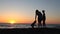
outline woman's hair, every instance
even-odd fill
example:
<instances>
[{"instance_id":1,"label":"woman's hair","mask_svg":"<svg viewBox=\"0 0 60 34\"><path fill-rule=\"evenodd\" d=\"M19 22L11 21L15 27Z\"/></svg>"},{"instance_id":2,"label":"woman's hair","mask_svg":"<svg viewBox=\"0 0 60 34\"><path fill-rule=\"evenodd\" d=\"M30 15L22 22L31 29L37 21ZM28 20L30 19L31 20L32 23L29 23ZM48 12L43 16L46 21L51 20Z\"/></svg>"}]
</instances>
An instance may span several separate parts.
<instances>
[{"instance_id":1,"label":"woman's hair","mask_svg":"<svg viewBox=\"0 0 60 34\"><path fill-rule=\"evenodd\" d=\"M38 11L40 10L36 10L36 13L40 12Z\"/></svg>"},{"instance_id":2,"label":"woman's hair","mask_svg":"<svg viewBox=\"0 0 60 34\"><path fill-rule=\"evenodd\" d=\"M40 14L42 13L38 10L36 10L37 15L39 12Z\"/></svg>"}]
</instances>

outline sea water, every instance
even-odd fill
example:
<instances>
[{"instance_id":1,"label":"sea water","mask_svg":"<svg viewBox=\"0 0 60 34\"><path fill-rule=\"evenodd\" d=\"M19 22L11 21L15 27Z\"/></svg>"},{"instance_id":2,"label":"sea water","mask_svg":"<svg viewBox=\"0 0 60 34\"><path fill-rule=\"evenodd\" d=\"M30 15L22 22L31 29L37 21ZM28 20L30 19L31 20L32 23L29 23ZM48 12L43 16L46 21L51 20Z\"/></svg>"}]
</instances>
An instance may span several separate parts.
<instances>
[{"instance_id":1,"label":"sea water","mask_svg":"<svg viewBox=\"0 0 60 34\"><path fill-rule=\"evenodd\" d=\"M11 28L9 29L14 28L32 28L31 25L32 24L0 24L0 29ZM46 27L51 28L60 28L60 24L46 24ZM37 23L36 26L33 27L36 28L38 27ZM43 27L42 25L41 27Z\"/></svg>"}]
</instances>

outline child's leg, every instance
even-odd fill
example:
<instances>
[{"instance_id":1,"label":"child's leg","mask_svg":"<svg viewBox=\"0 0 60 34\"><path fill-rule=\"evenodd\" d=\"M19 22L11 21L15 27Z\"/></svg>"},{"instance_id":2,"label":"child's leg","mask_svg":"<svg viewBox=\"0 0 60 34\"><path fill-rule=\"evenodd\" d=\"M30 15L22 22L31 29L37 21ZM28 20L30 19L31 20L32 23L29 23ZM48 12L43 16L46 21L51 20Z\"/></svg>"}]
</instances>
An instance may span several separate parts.
<instances>
[{"instance_id":1,"label":"child's leg","mask_svg":"<svg viewBox=\"0 0 60 34\"><path fill-rule=\"evenodd\" d=\"M45 21L44 19L43 21L43 27L45 27L46 26Z\"/></svg>"}]
</instances>

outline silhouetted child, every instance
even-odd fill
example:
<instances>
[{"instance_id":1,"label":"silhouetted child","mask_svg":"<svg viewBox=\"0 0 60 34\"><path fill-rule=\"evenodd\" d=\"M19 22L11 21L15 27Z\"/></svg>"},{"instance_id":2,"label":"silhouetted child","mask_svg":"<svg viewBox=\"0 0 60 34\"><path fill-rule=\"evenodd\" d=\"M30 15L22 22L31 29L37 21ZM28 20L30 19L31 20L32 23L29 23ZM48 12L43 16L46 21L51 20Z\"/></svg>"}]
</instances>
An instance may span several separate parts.
<instances>
[{"instance_id":1,"label":"silhouetted child","mask_svg":"<svg viewBox=\"0 0 60 34\"><path fill-rule=\"evenodd\" d=\"M42 17L43 25L44 26L46 26L45 22L46 18L45 14L45 10L42 10L43 16L42 15L43 19Z\"/></svg>"},{"instance_id":2,"label":"silhouetted child","mask_svg":"<svg viewBox=\"0 0 60 34\"><path fill-rule=\"evenodd\" d=\"M33 29L36 22L36 20L31 24L31 25Z\"/></svg>"}]
</instances>

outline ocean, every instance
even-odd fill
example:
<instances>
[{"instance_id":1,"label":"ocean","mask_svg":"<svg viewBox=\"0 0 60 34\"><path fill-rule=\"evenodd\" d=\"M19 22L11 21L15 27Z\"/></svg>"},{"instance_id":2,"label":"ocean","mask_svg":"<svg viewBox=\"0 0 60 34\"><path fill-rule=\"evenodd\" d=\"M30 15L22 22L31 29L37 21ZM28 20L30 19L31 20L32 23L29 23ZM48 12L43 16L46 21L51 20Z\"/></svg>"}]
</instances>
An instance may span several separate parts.
<instances>
[{"instance_id":1,"label":"ocean","mask_svg":"<svg viewBox=\"0 0 60 34\"><path fill-rule=\"evenodd\" d=\"M10 28L8 29L15 28L32 28L31 25L32 24L0 24L0 29L5 29ZM46 27L49 28L59 28L60 30L60 24L46 24ZM36 28L38 27L37 23L36 26L33 27ZM41 27L43 27L42 25Z\"/></svg>"}]
</instances>

